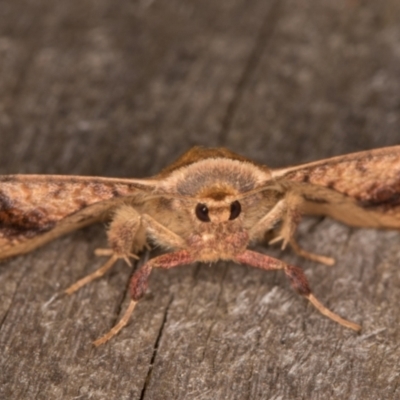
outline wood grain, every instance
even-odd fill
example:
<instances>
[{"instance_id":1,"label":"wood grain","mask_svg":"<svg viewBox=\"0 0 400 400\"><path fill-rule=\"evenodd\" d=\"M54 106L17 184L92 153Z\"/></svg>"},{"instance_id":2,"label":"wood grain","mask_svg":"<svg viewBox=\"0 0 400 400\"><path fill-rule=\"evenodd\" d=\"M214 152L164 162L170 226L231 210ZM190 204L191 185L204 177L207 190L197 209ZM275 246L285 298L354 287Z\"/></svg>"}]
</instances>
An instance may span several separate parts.
<instances>
[{"instance_id":1,"label":"wood grain","mask_svg":"<svg viewBox=\"0 0 400 400\"><path fill-rule=\"evenodd\" d=\"M7 0L2 3L0 17L0 174L33 173L136 177L152 176L194 144L225 147L274 168L283 167L355 151L399 144L400 65L398 47L400 11L398 1L350 1L289 0L278 2L258 0L153 1L70 0L61 4L45 0ZM96 350L90 343L114 324L129 300L127 286L131 271L121 262L105 277L68 298L56 294L103 263L92 252L106 243L103 225L92 226L51 243L33 253L0 264L0 398L75 399L354 399L399 398L400 319L397 307L400 301L399 232L349 228L329 220L310 219L302 223L297 239L304 248L337 258L336 267L321 266L273 248L264 251L304 268L315 295L332 310L364 326L359 336L325 319L291 290L282 273L265 273L235 264L194 265L169 271L155 271L150 280L150 291L136 309L130 324L110 343Z\"/></svg>"}]
</instances>

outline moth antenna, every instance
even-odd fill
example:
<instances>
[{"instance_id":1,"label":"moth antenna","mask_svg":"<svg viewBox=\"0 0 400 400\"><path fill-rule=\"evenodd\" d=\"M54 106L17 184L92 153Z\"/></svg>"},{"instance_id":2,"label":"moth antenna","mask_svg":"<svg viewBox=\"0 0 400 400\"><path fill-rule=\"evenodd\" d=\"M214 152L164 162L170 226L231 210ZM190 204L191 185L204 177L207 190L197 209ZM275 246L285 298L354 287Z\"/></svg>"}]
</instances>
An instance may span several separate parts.
<instances>
[{"instance_id":1,"label":"moth antenna","mask_svg":"<svg viewBox=\"0 0 400 400\"><path fill-rule=\"evenodd\" d=\"M118 259L119 257L116 255L112 255L108 261L101 267L92 273L79 280L73 284L64 291L66 294L70 295L92 281L104 275L115 263Z\"/></svg>"},{"instance_id":2,"label":"moth antenna","mask_svg":"<svg viewBox=\"0 0 400 400\"><path fill-rule=\"evenodd\" d=\"M97 347L107 342L108 341L117 334L121 329L125 327L129 320L131 315L132 314L137 303L137 301L131 300L127 309L124 314L120 320L111 330L101 337L93 342L93 344Z\"/></svg>"},{"instance_id":3,"label":"moth antenna","mask_svg":"<svg viewBox=\"0 0 400 400\"><path fill-rule=\"evenodd\" d=\"M274 183L275 184L267 184L261 187L251 190L248 191L238 196L235 196L235 199L240 200L254 194L268 190L272 190L280 192L282 192L283 194L284 190L283 191L282 186Z\"/></svg>"}]
</instances>

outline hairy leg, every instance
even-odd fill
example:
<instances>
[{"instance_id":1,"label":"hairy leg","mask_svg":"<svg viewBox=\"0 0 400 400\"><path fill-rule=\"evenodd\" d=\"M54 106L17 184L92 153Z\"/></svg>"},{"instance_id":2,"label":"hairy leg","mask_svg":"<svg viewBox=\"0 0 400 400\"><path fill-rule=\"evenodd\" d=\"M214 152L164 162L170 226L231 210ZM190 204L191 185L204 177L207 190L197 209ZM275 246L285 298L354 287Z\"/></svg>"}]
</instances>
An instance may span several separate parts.
<instances>
[{"instance_id":1,"label":"hairy leg","mask_svg":"<svg viewBox=\"0 0 400 400\"><path fill-rule=\"evenodd\" d=\"M127 205L123 205L115 211L112 221L107 232L108 241L110 248L106 249L96 249L95 254L99 256L110 256L109 260L98 269L92 273L79 280L65 290L65 294L71 294L92 281L104 275L119 259L123 259L131 266L130 258L139 258L133 253L140 251L146 244L145 232L141 225L141 218L138 212L132 207Z\"/></svg>"},{"instance_id":2,"label":"hairy leg","mask_svg":"<svg viewBox=\"0 0 400 400\"><path fill-rule=\"evenodd\" d=\"M287 246L288 242L295 252L302 257L328 265L333 265L335 261L333 258L328 257L310 252L305 250L300 247L294 238L294 234L301 219L300 206L301 208L301 199L298 195L292 194L277 202L270 212L261 219L250 231L250 238L260 238L267 231L269 231L282 219L282 225L277 236L268 242L268 244L273 244L282 241L282 250Z\"/></svg>"},{"instance_id":3,"label":"hairy leg","mask_svg":"<svg viewBox=\"0 0 400 400\"><path fill-rule=\"evenodd\" d=\"M95 346L99 346L105 343L118 333L128 322L130 317L134 310L136 304L144 295L148 286L148 280L153 268L160 268L169 269L180 265L187 264L195 261L187 250L183 250L165 254L150 260L134 273L130 282L130 290L131 300L127 309L120 320L110 331L100 338L93 342Z\"/></svg>"},{"instance_id":4,"label":"hairy leg","mask_svg":"<svg viewBox=\"0 0 400 400\"><path fill-rule=\"evenodd\" d=\"M345 319L334 313L321 304L318 300L312 293L307 279L302 269L298 267L287 264L281 261L259 253L247 250L245 252L235 257L235 261L249 265L258 268L266 270L284 270L284 271L292 286L296 291L308 300L324 315L343 326L354 330L358 332L361 330L361 326Z\"/></svg>"},{"instance_id":5,"label":"hairy leg","mask_svg":"<svg viewBox=\"0 0 400 400\"><path fill-rule=\"evenodd\" d=\"M295 252L297 254L300 256L313 261L319 262L326 265L330 266L334 265L336 259L329 257L310 252L301 248L297 242L293 237L289 242L292 248Z\"/></svg>"}]
</instances>

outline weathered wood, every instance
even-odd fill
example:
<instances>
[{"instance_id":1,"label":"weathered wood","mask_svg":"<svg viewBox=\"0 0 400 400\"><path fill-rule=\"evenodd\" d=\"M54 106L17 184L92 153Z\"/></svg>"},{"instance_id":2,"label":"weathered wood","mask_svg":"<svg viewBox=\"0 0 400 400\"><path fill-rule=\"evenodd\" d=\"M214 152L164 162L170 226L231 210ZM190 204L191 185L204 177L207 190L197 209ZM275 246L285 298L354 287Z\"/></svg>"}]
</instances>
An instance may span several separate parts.
<instances>
[{"instance_id":1,"label":"weathered wood","mask_svg":"<svg viewBox=\"0 0 400 400\"><path fill-rule=\"evenodd\" d=\"M264 0L138 1L84 0L63 2L14 0L1 2L0 20L0 173L53 173L139 177L153 174L193 144L222 145L274 167L304 162L343 153L399 143L400 69L399 65L400 7L397 0L374 1ZM115 323L128 303L127 286L131 271L121 262L109 274L70 297L56 295L105 261L94 257L93 250L106 245L103 226L94 226L60 239L31 254L0 264L0 399L86 399L356 399L399 398L400 318L397 307L400 301L399 232L352 229L330 220L308 219L301 226L297 237L304 248L337 257L336 267L325 267L272 248L267 253L304 267L316 296L335 312L364 326L359 336L324 318L290 289L282 273L268 273L225 262L153 272L147 297L139 304L128 327L105 346L95 349L90 343Z\"/></svg>"}]
</instances>

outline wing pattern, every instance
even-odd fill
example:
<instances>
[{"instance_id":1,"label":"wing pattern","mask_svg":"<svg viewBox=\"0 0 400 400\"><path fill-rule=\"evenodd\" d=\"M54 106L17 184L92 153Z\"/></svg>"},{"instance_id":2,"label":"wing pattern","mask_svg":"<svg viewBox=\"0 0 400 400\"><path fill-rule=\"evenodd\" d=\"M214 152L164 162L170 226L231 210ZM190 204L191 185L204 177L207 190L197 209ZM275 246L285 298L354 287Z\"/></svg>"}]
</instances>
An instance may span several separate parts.
<instances>
[{"instance_id":1,"label":"wing pattern","mask_svg":"<svg viewBox=\"0 0 400 400\"><path fill-rule=\"evenodd\" d=\"M98 220L115 204L124 199L140 196L144 193L140 180L116 179L85 177L62 176L26 175L10 175L0 177L0 258L4 258L14 255L27 252L60 235L89 224Z\"/></svg>"},{"instance_id":2,"label":"wing pattern","mask_svg":"<svg viewBox=\"0 0 400 400\"><path fill-rule=\"evenodd\" d=\"M328 188L356 201L360 207L375 209L381 212L394 212L400 205L400 146L361 152L319 161L294 167L271 171L273 176L277 180L286 180Z\"/></svg>"}]
</instances>

